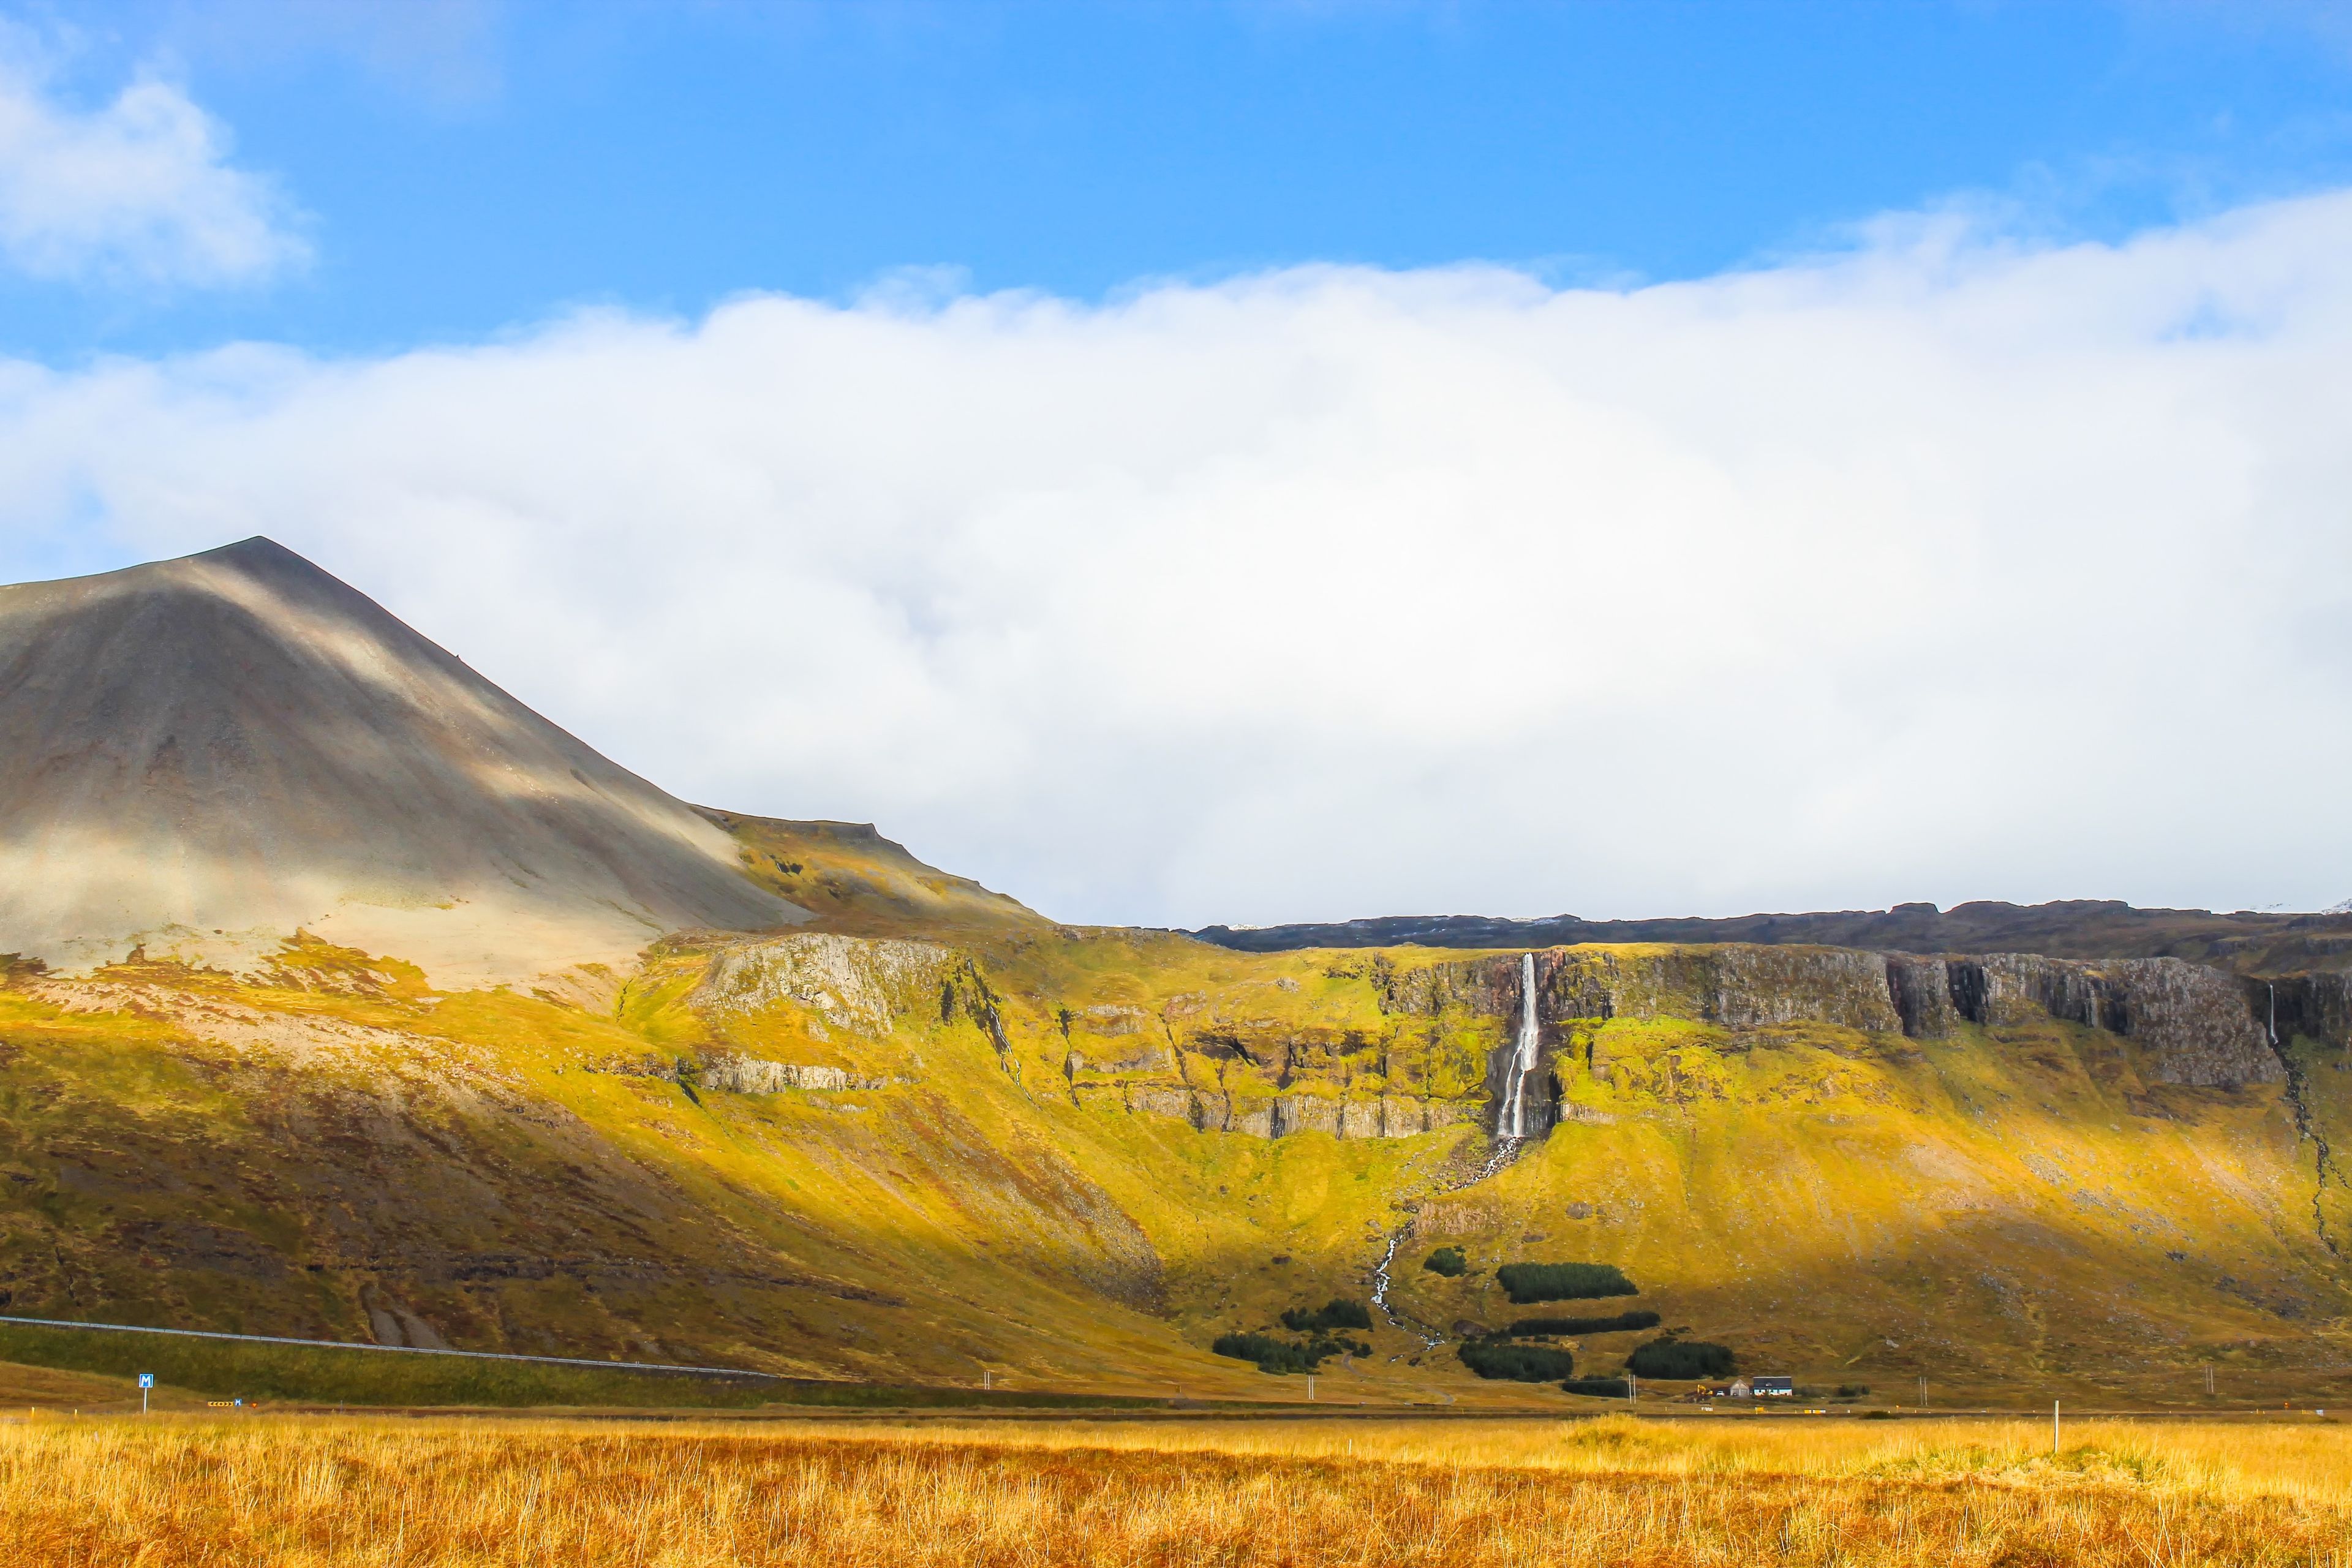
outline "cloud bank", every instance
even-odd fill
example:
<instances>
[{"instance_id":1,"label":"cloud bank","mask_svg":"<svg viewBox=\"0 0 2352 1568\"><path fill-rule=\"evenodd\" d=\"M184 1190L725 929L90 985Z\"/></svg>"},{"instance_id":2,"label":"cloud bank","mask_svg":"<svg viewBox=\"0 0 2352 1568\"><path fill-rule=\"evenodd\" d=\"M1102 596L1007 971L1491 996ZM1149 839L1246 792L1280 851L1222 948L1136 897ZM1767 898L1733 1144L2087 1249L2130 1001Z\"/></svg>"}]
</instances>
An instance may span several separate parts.
<instances>
[{"instance_id":1,"label":"cloud bank","mask_svg":"<svg viewBox=\"0 0 2352 1568\"><path fill-rule=\"evenodd\" d=\"M18 30L0 25L0 256L8 267L36 279L154 286L213 287L263 282L305 263L309 247L288 226L284 205L268 180L231 165L226 131L174 84L150 76L135 79L103 107L84 111L57 96L43 51Z\"/></svg>"},{"instance_id":2,"label":"cloud bank","mask_svg":"<svg viewBox=\"0 0 2352 1568\"><path fill-rule=\"evenodd\" d=\"M100 529L124 555L177 553L264 531L346 576L593 743L690 799L779 815L871 818L922 853L1070 919L1175 923L1459 910L1602 916L2079 896L2210 905L2315 907L2352 894L2352 834L2338 803L2352 733L2352 194L2250 208L2120 245L2032 246L1952 216L1888 220L1848 252L1688 284L1560 291L1508 270L1295 270L1209 286L1154 286L1099 306L1020 296L851 303L751 296L691 322L591 314L494 343L336 363L260 347L62 374L22 363L0 370L0 520L20 561Z\"/></svg>"}]
</instances>

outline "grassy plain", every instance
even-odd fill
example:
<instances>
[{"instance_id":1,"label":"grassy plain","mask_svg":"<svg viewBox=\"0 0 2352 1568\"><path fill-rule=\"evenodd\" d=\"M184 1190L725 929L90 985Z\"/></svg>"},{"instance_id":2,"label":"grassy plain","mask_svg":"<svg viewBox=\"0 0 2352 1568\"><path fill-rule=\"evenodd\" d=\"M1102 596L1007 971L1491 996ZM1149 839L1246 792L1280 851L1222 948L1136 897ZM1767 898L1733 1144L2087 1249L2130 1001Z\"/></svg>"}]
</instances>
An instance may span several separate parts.
<instances>
[{"instance_id":1,"label":"grassy plain","mask_svg":"<svg viewBox=\"0 0 2352 1568\"><path fill-rule=\"evenodd\" d=\"M2017 1422L1643 1421L1620 1415L1585 1421L698 1423L297 1417L33 1420L0 1426L0 1532L12 1563L372 1565L435 1568L530 1563L677 1568L768 1563L1251 1565L1614 1563L2054 1564L2340 1564L2352 1554L2352 1433L2332 1425L2091 1424L2071 1427L2054 1456L2045 1424Z\"/></svg>"}]
</instances>

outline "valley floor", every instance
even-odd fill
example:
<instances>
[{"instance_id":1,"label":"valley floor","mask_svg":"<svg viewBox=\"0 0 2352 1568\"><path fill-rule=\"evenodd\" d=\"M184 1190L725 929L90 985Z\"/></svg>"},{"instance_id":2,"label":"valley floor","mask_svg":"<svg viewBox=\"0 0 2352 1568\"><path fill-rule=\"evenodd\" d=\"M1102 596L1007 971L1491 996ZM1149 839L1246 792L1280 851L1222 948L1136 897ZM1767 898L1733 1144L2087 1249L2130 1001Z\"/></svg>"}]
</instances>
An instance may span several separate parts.
<instances>
[{"instance_id":1,"label":"valley floor","mask_svg":"<svg viewBox=\"0 0 2352 1568\"><path fill-rule=\"evenodd\" d=\"M819 1422L700 1423L267 1415L226 1420L160 1415L145 1419L36 1419L0 1426L0 1537L12 1564L1187 1564L1800 1563L1886 1564L2338 1564L2352 1560L2352 1430L2325 1424L2089 1423L2070 1426L2054 1456L2047 1424L1942 1420L1696 1422L1607 1416L1580 1421Z\"/></svg>"}]
</instances>

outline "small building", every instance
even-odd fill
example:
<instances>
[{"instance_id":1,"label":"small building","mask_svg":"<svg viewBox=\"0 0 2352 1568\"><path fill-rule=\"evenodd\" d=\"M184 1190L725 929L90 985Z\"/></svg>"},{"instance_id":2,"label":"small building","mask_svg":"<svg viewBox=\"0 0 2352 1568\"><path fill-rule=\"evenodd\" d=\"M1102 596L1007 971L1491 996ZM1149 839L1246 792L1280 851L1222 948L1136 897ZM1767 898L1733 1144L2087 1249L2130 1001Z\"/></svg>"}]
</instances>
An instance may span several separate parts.
<instances>
[{"instance_id":1,"label":"small building","mask_svg":"<svg viewBox=\"0 0 2352 1568\"><path fill-rule=\"evenodd\" d=\"M1749 1380L1745 1378L1739 1378L1734 1380L1724 1392L1729 1398L1743 1399L1751 1397L1751 1385Z\"/></svg>"},{"instance_id":2,"label":"small building","mask_svg":"<svg viewBox=\"0 0 2352 1568\"><path fill-rule=\"evenodd\" d=\"M1792 1379L1788 1377L1771 1377L1759 1376L1748 1381L1753 1397L1794 1397L1795 1391Z\"/></svg>"}]
</instances>

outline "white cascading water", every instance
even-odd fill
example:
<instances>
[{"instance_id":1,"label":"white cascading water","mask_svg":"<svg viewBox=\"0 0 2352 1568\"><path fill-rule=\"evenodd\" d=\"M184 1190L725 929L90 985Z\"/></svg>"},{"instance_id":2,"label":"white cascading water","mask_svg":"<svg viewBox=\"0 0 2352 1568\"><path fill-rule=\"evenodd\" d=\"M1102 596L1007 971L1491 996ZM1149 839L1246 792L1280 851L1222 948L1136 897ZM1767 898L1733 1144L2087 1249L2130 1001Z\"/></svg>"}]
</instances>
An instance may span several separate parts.
<instances>
[{"instance_id":1,"label":"white cascading water","mask_svg":"<svg viewBox=\"0 0 2352 1568\"><path fill-rule=\"evenodd\" d=\"M1496 1127L1496 1137L1501 1140L1519 1141L1526 1139L1526 1084L1538 1064L1540 1048L1540 1033L1537 1016L1536 968L1533 953L1522 955L1522 1015L1518 1035Z\"/></svg>"},{"instance_id":2,"label":"white cascading water","mask_svg":"<svg viewBox=\"0 0 2352 1568\"><path fill-rule=\"evenodd\" d=\"M1486 1180L1514 1161L1527 1144L1526 1083L1538 1064L1541 1034L1537 1019L1535 956L1528 952L1522 961L1522 1018L1501 1105L1498 1110L1495 1150L1475 1173L1456 1177L1433 1190L1438 1193L1450 1192ZM1444 1342L1444 1338L1401 1311L1391 1301L1394 1261L1403 1240L1415 1230L1415 1222L1410 1218L1388 1237L1385 1249L1372 1274L1371 1299L1393 1327L1411 1332L1431 1350Z\"/></svg>"}]
</instances>

